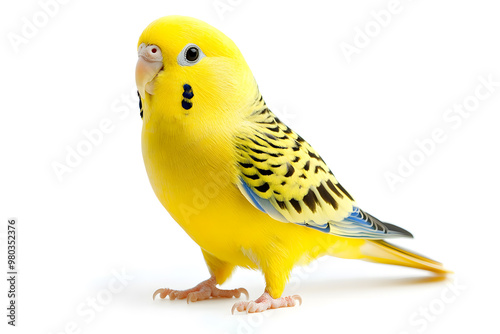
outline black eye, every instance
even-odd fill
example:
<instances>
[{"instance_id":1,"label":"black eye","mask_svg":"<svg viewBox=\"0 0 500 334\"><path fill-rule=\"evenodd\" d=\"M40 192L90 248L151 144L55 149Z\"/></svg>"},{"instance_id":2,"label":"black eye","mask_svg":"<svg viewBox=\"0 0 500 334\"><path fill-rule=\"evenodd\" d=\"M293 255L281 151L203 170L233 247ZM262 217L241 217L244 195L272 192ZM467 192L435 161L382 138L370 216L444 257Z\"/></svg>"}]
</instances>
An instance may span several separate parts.
<instances>
[{"instance_id":1,"label":"black eye","mask_svg":"<svg viewBox=\"0 0 500 334\"><path fill-rule=\"evenodd\" d=\"M189 43L180 51L177 57L177 63L182 66L193 66L199 63L202 59L206 57L206 56L203 52L200 47L195 44Z\"/></svg>"},{"instance_id":2,"label":"black eye","mask_svg":"<svg viewBox=\"0 0 500 334\"><path fill-rule=\"evenodd\" d=\"M198 48L194 47L191 47L186 50L186 55L185 53L186 60L193 62L197 60L199 56L199 52Z\"/></svg>"}]
</instances>

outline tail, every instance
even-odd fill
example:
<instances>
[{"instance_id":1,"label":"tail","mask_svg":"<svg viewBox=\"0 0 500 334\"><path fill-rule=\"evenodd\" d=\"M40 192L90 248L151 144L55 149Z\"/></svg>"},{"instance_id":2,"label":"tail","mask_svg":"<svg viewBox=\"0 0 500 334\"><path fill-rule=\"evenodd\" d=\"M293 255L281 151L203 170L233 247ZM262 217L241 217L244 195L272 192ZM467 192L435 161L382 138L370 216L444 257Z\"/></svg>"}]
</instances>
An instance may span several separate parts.
<instances>
[{"instance_id":1,"label":"tail","mask_svg":"<svg viewBox=\"0 0 500 334\"><path fill-rule=\"evenodd\" d=\"M442 264L438 262L400 247L394 245L382 240L367 240L365 244L361 247L361 251L364 256L363 260L373 262L410 267L430 271L439 274L453 273L450 271L445 269Z\"/></svg>"}]
</instances>

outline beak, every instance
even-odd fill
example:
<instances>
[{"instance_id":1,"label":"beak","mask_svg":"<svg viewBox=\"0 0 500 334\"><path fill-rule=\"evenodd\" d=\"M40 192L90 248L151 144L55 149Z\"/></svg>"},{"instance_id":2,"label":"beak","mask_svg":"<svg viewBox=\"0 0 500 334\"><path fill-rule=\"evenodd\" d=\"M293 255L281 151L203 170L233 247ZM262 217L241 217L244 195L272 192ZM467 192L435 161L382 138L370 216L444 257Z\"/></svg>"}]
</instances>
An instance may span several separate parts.
<instances>
[{"instance_id":1,"label":"beak","mask_svg":"<svg viewBox=\"0 0 500 334\"><path fill-rule=\"evenodd\" d=\"M153 81L157 75L163 67L163 59L160 48L154 45L147 45L143 43L139 46L138 55L138 59L136 67L136 84L139 92L142 97L145 97L145 92L153 96L154 87L154 83Z\"/></svg>"}]
</instances>

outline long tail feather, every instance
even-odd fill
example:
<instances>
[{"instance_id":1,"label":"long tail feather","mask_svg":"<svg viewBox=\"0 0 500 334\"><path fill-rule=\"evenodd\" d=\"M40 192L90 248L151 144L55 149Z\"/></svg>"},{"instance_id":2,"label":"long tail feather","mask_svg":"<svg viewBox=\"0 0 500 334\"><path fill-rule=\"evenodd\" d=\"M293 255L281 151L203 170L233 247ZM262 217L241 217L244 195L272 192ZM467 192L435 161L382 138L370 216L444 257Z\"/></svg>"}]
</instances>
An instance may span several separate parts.
<instances>
[{"instance_id":1,"label":"long tail feather","mask_svg":"<svg viewBox=\"0 0 500 334\"><path fill-rule=\"evenodd\" d=\"M392 244L382 240L375 240L371 241L367 241L366 244L361 247L361 251L365 256L362 260L373 262L410 267L430 271L439 274L453 273L452 272L444 268L442 264L426 257Z\"/></svg>"}]
</instances>

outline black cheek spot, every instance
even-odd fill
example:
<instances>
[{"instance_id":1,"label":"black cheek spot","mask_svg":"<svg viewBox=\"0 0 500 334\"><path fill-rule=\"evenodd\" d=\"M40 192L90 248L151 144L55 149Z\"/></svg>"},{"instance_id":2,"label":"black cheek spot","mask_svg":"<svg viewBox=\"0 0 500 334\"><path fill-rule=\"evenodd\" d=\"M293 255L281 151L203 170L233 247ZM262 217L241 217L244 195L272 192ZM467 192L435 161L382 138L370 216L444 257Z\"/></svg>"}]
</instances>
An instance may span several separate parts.
<instances>
[{"instance_id":1,"label":"black cheek spot","mask_svg":"<svg viewBox=\"0 0 500 334\"><path fill-rule=\"evenodd\" d=\"M194 94L192 90L192 87L188 84L184 84L183 87L184 91L182 95L183 95L183 99L181 103L183 108L186 110L187 110L191 109L193 104L191 101L191 100L194 96Z\"/></svg>"},{"instance_id":2,"label":"black cheek spot","mask_svg":"<svg viewBox=\"0 0 500 334\"><path fill-rule=\"evenodd\" d=\"M184 91L183 93L183 97L187 99L190 99L194 97L194 92L193 94L192 88L189 84L185 84L183 87Z\"/></svg>"},{"instance_id":3,"label":"black cheek spot","mask_svg":"<svg viewBox=\"0 0 500 334\"><path fill-rule=\"evenodd\" d=\"M186 110L187 110L191 109L193 104L189 101L185 99L183 99L181 103L183 108Z\"/></svg>"},{"instance_id":4,"label":"black cheek spot","mask_svg":"<svg viewBox=\"0 0 500 334\"><path fill-rule=\"evenodd\" d=\"M192 91L188 92L184 91L183 93L183 97L187 99L192 99L194 97L194 93Z\"/></svg>"}]
</instances>

